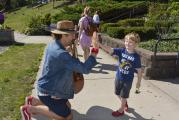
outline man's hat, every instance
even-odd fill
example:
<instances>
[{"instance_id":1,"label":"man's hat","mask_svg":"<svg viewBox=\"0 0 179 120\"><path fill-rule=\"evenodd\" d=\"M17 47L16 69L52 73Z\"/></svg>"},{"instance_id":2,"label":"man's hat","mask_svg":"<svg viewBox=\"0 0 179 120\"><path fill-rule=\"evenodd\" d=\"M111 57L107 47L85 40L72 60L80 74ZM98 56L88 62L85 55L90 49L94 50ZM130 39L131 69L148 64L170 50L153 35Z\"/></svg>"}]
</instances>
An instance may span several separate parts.
<instances>
[{"instance_id":1,"label":"man's hat","mask_svg":"<svg viewBox=\"0 0 179 120\"><path fill-rule=\"evenodd\" d=\"M75 28L75 27L72 21L67 20L63 20L58 22L57 23L56 27L51 27L50 30L52 33L57 34L69 34L76 33Z\"/></svg>"}]
</instances>

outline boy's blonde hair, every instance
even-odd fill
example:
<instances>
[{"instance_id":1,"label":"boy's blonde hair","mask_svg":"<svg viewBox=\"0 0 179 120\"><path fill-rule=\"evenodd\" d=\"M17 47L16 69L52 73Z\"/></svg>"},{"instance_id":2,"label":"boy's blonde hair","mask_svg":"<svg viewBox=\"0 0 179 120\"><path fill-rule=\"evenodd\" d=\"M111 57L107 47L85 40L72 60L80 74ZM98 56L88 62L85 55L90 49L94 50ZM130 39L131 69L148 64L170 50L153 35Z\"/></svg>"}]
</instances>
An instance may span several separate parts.
<instances>
[{"instance_id":1,"label":"boy's blonde hair","mask_svg":"<svg viewBox=\"0 0 179 120\"><path fill-rule=\"evenodd\" d=\"M139 43L140 42L140 38L139 34L138 34L134 32L130 32L132 33L128 33L127 36L126 34L124 39L127 40L125 39L129 39L135 42L135 43Z\"/></svg>"}]
</instances>

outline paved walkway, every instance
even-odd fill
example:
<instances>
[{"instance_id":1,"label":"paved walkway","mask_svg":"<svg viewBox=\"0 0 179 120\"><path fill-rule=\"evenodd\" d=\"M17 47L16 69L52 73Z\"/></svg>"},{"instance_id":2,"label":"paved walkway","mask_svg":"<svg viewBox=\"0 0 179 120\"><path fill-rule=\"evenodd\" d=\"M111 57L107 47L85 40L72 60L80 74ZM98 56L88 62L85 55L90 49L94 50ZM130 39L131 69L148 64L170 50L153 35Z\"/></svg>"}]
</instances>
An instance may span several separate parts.
<instances>
[{"instance_id":1,"label":"paved walkway","mask_svg":"<svg viewBox=\"0 0 179 120\"><path fill-rule=\"evenodd\" d=\"M119 108L119 103L118 99L114 94L114 87L115 65L118 62L114 58L109 55L102 50L100 50L97 60L99 63L88 75L84 75L85 79L85 84L83 90L79 94L75 95L74 99L70 101L72 105L72 109L74 117L74 120L170 120L178 120L179 118L179 78L168 80L163 81L155 80L142 80L141 94L135 94L134 91L136 80L136 75L134 81L129 100L128 99L129 107L129 112L125 114L125 115L121 117L115 118L111 116L111 112ZM47 43L51 42L51 38L42 36L31 37L22 35L22 39L20 34L16 34L18 38L17 42L33 43L33 41L36 43L43 43L41 42ZM33 120L49 120L42 117L36 116ZM78 51L81 57L82 55L82 51L78 46ZM36 88L31 92L35 97L36 93ZM41 70L40 68L37 76L37 80L40 75ZM82 57L79 58L82 60ZM36 83L33 85L36 86ZM31 40L32 37L32 42Z\"/></svg>"},{"instance_id":2,"label":"paved walkway","mask_svg":"<svg viewBox=\"0 0 179 120\"><path fill-rule=\"evenodd\" d=\"M0 54L7 50L9 48L6 46L0 46Z\"/></svg>"}]
</instances>

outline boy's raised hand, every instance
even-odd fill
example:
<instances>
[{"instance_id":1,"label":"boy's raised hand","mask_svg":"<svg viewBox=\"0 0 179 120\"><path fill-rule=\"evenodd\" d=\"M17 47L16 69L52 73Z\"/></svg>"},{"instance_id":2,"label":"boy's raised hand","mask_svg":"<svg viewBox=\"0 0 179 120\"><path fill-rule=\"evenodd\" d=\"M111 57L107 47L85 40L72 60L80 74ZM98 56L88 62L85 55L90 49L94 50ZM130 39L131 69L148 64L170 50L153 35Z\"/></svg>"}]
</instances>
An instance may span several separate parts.
<instances>
[{"instance_id":1,"label":"boy's raised hand","mask_svg":"<svg viewBox=\"0 0 179 120\"><path fill-rule=\"evenodd\" d=\"M99 51L99 49L97 48L92 48L91 51L91 55L95 57L96 57Z\"/></svg>"}]
</instances>

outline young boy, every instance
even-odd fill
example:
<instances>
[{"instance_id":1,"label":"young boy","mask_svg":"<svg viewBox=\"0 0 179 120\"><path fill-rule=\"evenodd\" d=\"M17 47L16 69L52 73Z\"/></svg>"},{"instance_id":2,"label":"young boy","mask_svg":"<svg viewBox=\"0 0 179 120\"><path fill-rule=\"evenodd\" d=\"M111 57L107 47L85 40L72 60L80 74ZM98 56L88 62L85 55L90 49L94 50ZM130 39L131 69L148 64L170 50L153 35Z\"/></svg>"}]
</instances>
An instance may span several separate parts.
<instances>
[{"instance_id":1,"label":"young boy","mask_svg":"<svg viewBox=\"0 0 179 120\"><path fill-rule=\"evenodd\" d=\"M115 82L115 93L119 98L120 102L121 100L121 105L117 111L113 111L112 114L115 118L116 117L124 115L124 111L127 111L128 109L127 98L129 97L130 89L131 89L134 76L134 73L137 69L138 80L136 84L136 89L138 90L140 86L142 75L141 66L141 62L140 57L135 51L135 49L137 45L140 41L140 38L138 34L136 33L130 33L125 36L125 48L115 48L111 49L111 55L115 55L118 56L119 60L119 64L116 75Z\"/></svg>"}]
</instances>

